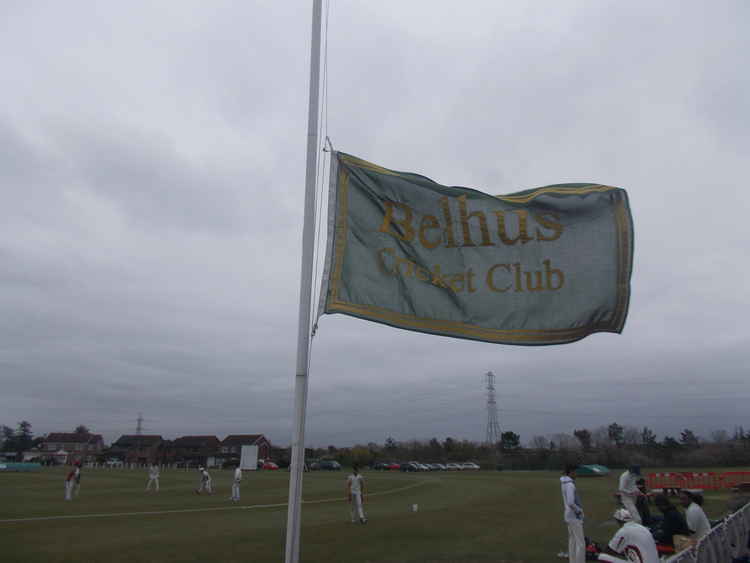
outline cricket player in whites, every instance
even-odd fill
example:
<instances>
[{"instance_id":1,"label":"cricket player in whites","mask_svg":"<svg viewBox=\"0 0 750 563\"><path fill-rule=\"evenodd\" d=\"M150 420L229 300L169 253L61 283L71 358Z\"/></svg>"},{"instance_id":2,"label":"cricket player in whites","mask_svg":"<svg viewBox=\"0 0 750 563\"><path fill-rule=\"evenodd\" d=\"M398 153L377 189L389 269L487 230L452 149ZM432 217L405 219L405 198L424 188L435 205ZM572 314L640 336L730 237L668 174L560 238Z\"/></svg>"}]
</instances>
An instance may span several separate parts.
<instances>
[{"instance_id":1,"label":"cricket player in whites","mask_svg":"<svg viewBox=\"0 0 750 563\"><path fill-rule=\"evenodd\" d=\"M351 523L356 522L355 517L355 513L358 517L360 523L365 524L367 521L363 508L364 488L364 478L360 475L358 466L355 464L353 467L353 473L348 476L346 488L348 501L350 504Z\"/></svg>"},{"instance_id":2,"label":"cricket player in whites","mask_svg":"<svg viewBox=\"0 0 750 563\"><path fill-rule=\"evenodd\" d=\"M637 481L640 476L640 467L636 465L631 465L628 470L621 474L619 481L618 492L620 496L621 502L624 507L631 515L631 521L641 524L641 519L635 503L636 498L642 494L637 485Z\"/></svg>"},{"instance_id":3,"label":"cricket player in whites","mask_svg":"<svg viewBox=\"0 0 750 563\"><path fill-rule=\"evenodd\" d=\"M626 509L615 510L613 517L621 526L607 546L607 553L598 554L598 560L613 563L659 563L660 559L655 541L649 529L633 521L631 513Z\"/></svg>"},{"instance_id":4,"label":"cricket player in whites","mask_svg":"<svg viewBox=\"0 0 750 563\"><path fill-rule=\"evenodd\" d=\"M149 479L147 484L146 491L147 493L151 488L152 484L156 485L155 486L155 492L159 493L159 479L160 473L158 465L156 463L152 463L149 469Z\"/></svg>"},{"instance_id":5,"label":"cricket player in whites","mask_svg":"<svg viewBox=\"0 0 750 563\"><path fill-rule=\"evenodd\" d=\"M65 481L65 500L68 501L72 500L74 488L75 488L77 478L79 478L80 474L80 469L77 461L71 470L68 474Z\"/></svg>"},{"instance_id":6,"label":"cricket player in whites","mask_svg":"<svg viewBox=\"0 0 750 563\"><path fill-rule=\"evenodd\" d=\"M209 494L213 494L212 483L211 478L209 474L205 468L201 466L199 469L200 475L200 479L199 488L195 492L200 495L204 491Z\"/></svg>"},{"instance_id":7,"label":"cricket player in whites","mask_svg":"<svg viewBox=\"0 0 750 563\"><path fill-rule=\"evenodd\" d=\"M239 466L235 469L233 478L232 491L230 500L234 502L240 502L240 485L242 478L242 471Z\"/></svg>"},{"instance_id":8,"label":"cricket player in whites","mask_svg":"<svg viewBox=\"0 0 750 563\"><path fill-rule=\"evenodd\" d=\"M568 555L569 563L585 563L585 539L583 527L584 513L580 499L577 493L575 482L576 474L576 465L565 465L564 474L560 479L565 521L568 529Z\"/></svg>"},{"instance_id":9,"label":"cricket player in whites","mask_svg":"<svg viewBox=\"0 0 750 563\"><path fill-rule=\"evenodd\" d=\"M81 470L81 460L75 462L76 467L75 471L75 475L73 488L73 492L74 496L78 496L80 492L81 484L81 479L82 475Z\"/></svg>"}]
</instances>

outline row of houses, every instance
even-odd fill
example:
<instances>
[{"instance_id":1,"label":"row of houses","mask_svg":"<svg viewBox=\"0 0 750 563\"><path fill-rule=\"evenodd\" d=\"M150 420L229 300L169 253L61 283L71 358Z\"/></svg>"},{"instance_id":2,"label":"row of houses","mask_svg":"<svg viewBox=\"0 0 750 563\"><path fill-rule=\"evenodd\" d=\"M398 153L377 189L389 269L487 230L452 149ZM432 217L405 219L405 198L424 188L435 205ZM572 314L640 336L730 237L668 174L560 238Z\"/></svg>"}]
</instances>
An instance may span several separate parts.
<instances>
[{"instance_id":1,"label":"row of houses","mask_svg":"<svg viewBox=\"0 0 750 563\"><path fill-rule=\"evenodd\" d=\"M209 467L217 467L239 464L242 446L257 446L259 459L270 459L272 446L269 440L263 434L244 434L230 435L222 440L213 435L197 436L184 436L171 440L164 439L161 435L123 435L109 446L105 447L102 435L90 433L49 433L34 451L24 452L25 459L38 458L38 461L61 464L75 461L90 462L104 462L117 460L124 463L149 464L173 464L190 467L201 465Z\"/></svg>"}]
</instances>

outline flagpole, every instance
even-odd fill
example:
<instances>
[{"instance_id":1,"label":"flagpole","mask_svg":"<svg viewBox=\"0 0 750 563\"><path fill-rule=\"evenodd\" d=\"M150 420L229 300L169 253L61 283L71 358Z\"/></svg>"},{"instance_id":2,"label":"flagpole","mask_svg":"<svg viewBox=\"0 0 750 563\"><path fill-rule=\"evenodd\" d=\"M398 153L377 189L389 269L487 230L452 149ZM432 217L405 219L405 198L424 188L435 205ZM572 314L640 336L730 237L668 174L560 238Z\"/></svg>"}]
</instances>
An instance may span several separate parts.
<instances>
[{"instance_id":1,"label":"flagpole","mask_svg":"<svg viewBox=\"0 0 750 563\"><path fill-rule=\"evenodd\" d=\"M302 481L305 458L305 419L307 402L311 304L314 243L315 203L315 187L317 172L318 128L321 19L322 0L313 0L308 121L305 187L305 198L299 308L294 410L294 421L291 450L291 459L285 553L285 563L298 563L300 551L300 532Z\"/></svg>"}]
</instances>

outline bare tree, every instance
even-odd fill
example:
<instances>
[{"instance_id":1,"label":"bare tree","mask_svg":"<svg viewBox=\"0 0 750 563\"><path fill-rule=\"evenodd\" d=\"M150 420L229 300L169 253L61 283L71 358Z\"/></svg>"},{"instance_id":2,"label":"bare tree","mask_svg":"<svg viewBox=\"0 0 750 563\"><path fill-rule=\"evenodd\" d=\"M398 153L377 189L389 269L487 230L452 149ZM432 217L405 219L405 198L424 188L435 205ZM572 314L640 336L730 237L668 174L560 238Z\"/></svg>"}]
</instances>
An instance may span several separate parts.
<instances>
[{"instance_id":1,"label":"bare tree","mask_svg":"<svg viewBox=\"0 0 750 563\"><path fill-rule=\"evenodd\" d=\"M593 430L591 436L593 445L597 448L610 448L613 444L609 436L609 431L607 426L600 426Z\"/></svg>"},{"instance_id":2,"label":"bare tree","mask_svg":"<svg viewBox=\"0 0 750 563\"><path fill-rule=\"evenodd\" d=\"M608 426L608 434L611 442L615 444L618 447L622 446L624 442L624 431L623 427L615 422L614 422Z\"/></svg>"},{"instance_id":3,"label":"bare tree","mask_svg":"<svg viewBox=\"0 0 750 563\"><path fill-rule=\"evenodd\" d=\"M729 435L727 431L722 429L723 430L715 430L710 433L711 440L715 443L720 444L725 442L729 440Z\"/></svg>"},{"instance_id":4,"label":"bare tree","mask_svg":"<svg viewBox=\"0 0 750 563\"><path fill-rule=\"evenodd\" d=\"M533 449L549 449L549 441L546 437L539 435L533 437L529 443L529 447Z\"/></svg>"},{"instance_id":5,"label":"bare tree","mask_svg":"<svg viewBox=\"0 0 750 563\"><path fill-rule=\"evenodd\" d=\"M680 441L683 445L689 448L695 448L699 447L699 438L695 435L693 431L689 429L686 429L681 432Z\"/></svg>"},{"instance_id":6,"label":"bare tree","mask_svg":"<svg viewBox=\"0 0 750 563\"><path fill-rule=\"evenodd\" d=\"M623 433L623 440L625 445L634 446L639 444L641 440L641 434L639 430L635 427L631 426L625 426Z\"/></svg>"},{"instance_id":7,"label":"bare tree","mask_svg":"<svg viewBox=\"0 0 750 563\"><path fill-rule=\"evenodd\" d=\"M649 428L644 426L641 435L641 445L648 447L654 447L657 445L656 434Z\"/></svg>"},{"instance_id":8,"label":"bare tree","mask_svg":"<svg viewBox=\"0 0 750 563\"><path fill-rule=\"evenodd\" d=\"M583 429L577 429L574 431L574 435L579 441L584 451L590 451L592 444L592 439L591 432L585 428Z\"/></svg>"},{"instance_id":9,"label":"bare tree","mask_svg":"<svg viewBox=\"0 0 750 563\"><path fill-rule=\"evenodd\" d=\"M569 434L563 433L558 433L550 435L550 440L554 442L559 450L571 450L580 449L580 444L578 440L573 436Z\"/></svg>"}]
</instances>

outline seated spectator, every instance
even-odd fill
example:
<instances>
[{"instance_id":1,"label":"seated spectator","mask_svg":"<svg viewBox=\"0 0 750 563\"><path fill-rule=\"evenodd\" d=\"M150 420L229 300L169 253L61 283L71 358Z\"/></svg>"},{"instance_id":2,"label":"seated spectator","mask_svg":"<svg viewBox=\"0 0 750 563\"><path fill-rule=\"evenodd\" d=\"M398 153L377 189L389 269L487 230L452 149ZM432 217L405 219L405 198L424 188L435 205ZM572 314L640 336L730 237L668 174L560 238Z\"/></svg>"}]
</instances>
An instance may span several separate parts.
<instances>
[{"instance_id":1,"label":"seated spectator","mask_svg":"<svg viewBox=\"0 0 750 563\"><path fill-rule=\"evenodd\" d=\"M650 499L646 485L645 479L641 478L636 481L637 486L642 495L636 498L636 507L641 518L641 522L644 526L648 527L652 526L652 519L649 506L650 502Z\"/></svg>"},{"instance_id":2,"label":"seated spectator","mask_svg":"<svg viewBox=\"0 0 750 563\"><path fill-rule=\"evenodd\" d=\"M607 546L606 552L598 555L599 561L607 561L611 563L659 563L660 560L655 541L647 527L633 521L632 517L627 509L622 508L615 511L613 517L621 526ZM617 555L623 557L613 557L607 553Z\"/></svg>"},{"instance_id":3,"label":"seated spectator","mask_svg":"<svg viewBox=\"0 0 750 563\"><path fill-rule=\"evenodd\" d=\"M727 502L727 515L730 515L739 510L747 504L750 503L750 493L747 492L738 487L732 489L730 497Z\"/></svg>"},{"instance_id":4,"label":"seated spectator","mask_svg":"<svg viewBox=\"0 0 750 563\"><path fill-rule=\"evenodd\" d=\"M665 495L659 494L654 497L654 503L663 515L659 523L652 531L654 537L657 543L668 545L674 547L674 535L680 535L689 536L691 533L683 516Z\"/></svg>"},{"instance_id":5,"label":"seated spectator","mask_svg":"<svg viewBox=\"0 0 750 563\"><path fill-rule=\"evenodd\" d=\"M681 490L679 497L680 503L685 509L685 517L687 526L691 531L695 540L699 540L709 533L711 528L708 518L702 508L703 500L703 496L692 492L688 490Z\"/></svg>"}]
</instances>

